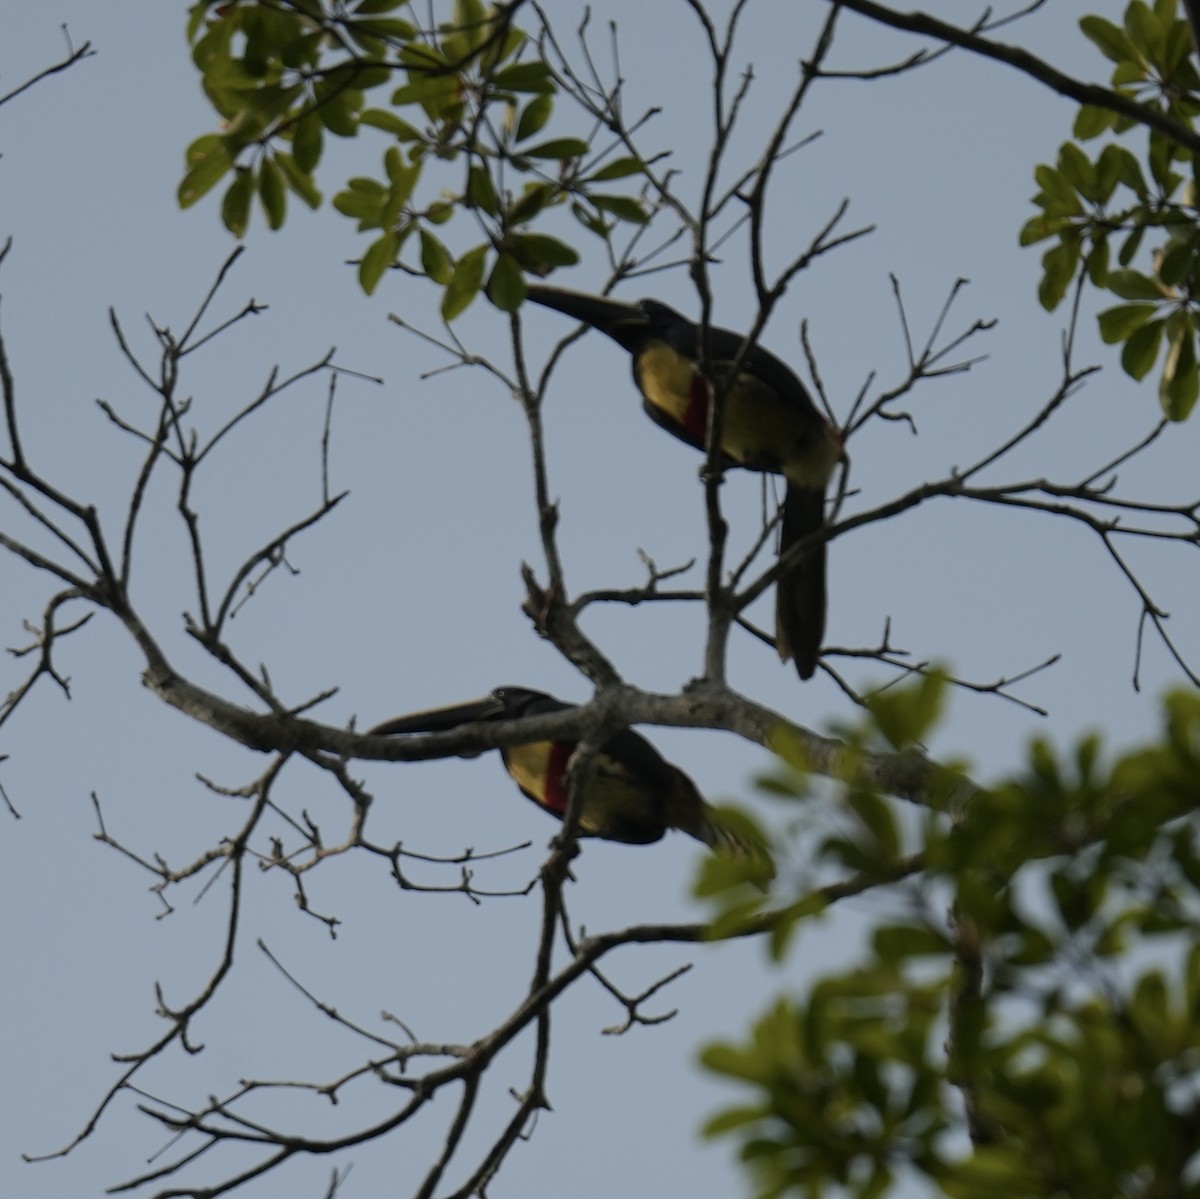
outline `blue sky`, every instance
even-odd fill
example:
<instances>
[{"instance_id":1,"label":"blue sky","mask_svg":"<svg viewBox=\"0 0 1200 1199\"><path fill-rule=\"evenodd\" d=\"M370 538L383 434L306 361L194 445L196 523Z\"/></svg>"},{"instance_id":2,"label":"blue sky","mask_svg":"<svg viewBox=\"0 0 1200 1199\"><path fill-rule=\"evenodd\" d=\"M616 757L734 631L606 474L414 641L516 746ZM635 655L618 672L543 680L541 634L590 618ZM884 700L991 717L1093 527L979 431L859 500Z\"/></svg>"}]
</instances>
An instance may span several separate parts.
<instances>
[{"instance_id":1,"label":"blue sky","mask_svg":"<svg viewBox=\"0 0 1200 1199\"><path fill-rule=\"evenodd\" d=\"M295 371L336 346L339 364L385 381L340 380L330 457L331 485L352 495L323 525L288 549L295 576L277 572L232 623L232 642L292 702L337 685L320 719L368 722L517 682L582 700L588 689L521 615L520 562L541 565L523 420L513 399L479 372L447 371L437 350L386 321L389 311L436 333L437 290L421 281L392 276L367 300L346 263L364 246L347 220L292 204L282 233L257 224L213 311L230 316L251 297L270 306L188 365L194 420L210 430L256 392L273 364ZM22 819L0 816L6 970L2 1059L9 1101L0 1139L0 1193L89 1197L139 1171L166 1138L123 1100L67 1159L28 1166L17 1155L50 1151L72 1138L117 1073L108 1055L141 1048L157 1035L153 983L181 1003L210 971L225 921L223 887L179 889L166 919L143 871L95 839L94 791L112 836L181 865L237 825L245 801L212 795L195 774L240 787L266 763L162 705L141 686L134 647L110 618L98 616L59 651L72 700L43 685L0 734L0 780ZM825 383L841 414L873 371L882 387L902 377L905 357L888 275L900 278L914 334L923 338L957 277L970 278L946 327L997 317L972 372L923 384L908 404L920 433L879 421L850 446L862 508L975 459L1026 421L1058 386L1063 318L1037 306L1038 253L1016 248L1038 163L1069 133L1072 106L1001 67L958 55L897 80L823 84L796 128L824 136L786 162L772 204L771 237L782 260L850 196L848 223L877 229L799 276L764 342L800 366L796 326L807 317ZM183 43L183 5L46 1L9 12L0 57L0 92L62 56L61 23L98 54L0 110L0 233L15 240L0 273L1 315L30 457L116 527L139 455L94 404L101 396L132 419L149 420L154 404L113 343L110 305L140 353L156 358L145 317L182 329L233 246L211 198L183 213L173 199L186 143L213 125ZM831 548L829 645L873 645L890 617L894 642L980 682L1018 673L1059 652L1061 664L1016 689L1050 719L992 697L959 694L930 751L969 759L982 780L1012 768L1035 733L1063 743L1094 727L1121 747L1153 734L1157 696L1178 677L1160 644L1148 640L1138 693L1132 687L1138 602L1092 535L1063 521L945 501L839 540ZM141 1085L181 1105L231 1090L239 1077L334 1077L364 1056L362 1047L330 1029L254 948L257 936L320 998L372 1028L390 1010L431 1041L469 1041L497 1023L518 999L532 969L537 896L485 902L397 891L380 863L346 856L310 876L313 905L343 920L338 940L295 911L290 885L276 873L250 878L238 969L198 1031L205 1053L155 1064ZM549 1113L503 1169L493 1196L537 1194L569 1177L575 1195L741 1192L727 1149L699 1143L697 1126L727 1096L692 1064L704 1039L737 1033L775 994L846 958L875 903L863 899L806 935L787 968L769 969L757 945L624 952L609 967L634 992L687 960L696 967L661 998L675 1020L616 1039L599 1033L623 1015L596 987L576 987L555 1022ZM641 583L640 548L665 567L704 552L699 457L644 421L622 353L596 336L573 348L545 413L567 576L573 591ZM554 829L487 757L465 762L361 766L376 801L374 835L438 855L532 840L533 849L478 873L480 886L522 887ZM317 501L325 383L314 379L274 404L222 450L196 496L217 576ZM674 151L686 195L704 162L709 74L686 6L606 5L619 28L627 108L663 107L646 140ZM1105 366L1056 420L993 479L1080 477L1137 439L1156 419L1154 391L1126 379L1085 318L1078 360ZM570 910L590 930L699 915L686 896L697 849L680 836L645 850L589 843L577 867ZM701 664L702 618L675 606L591 611L585 626L635 685L676 691ZM159 485L133 589L169 654L201 682L248 701L183 633L188 563L169 487ZM250 1194L320 1194L331 1167L355 1163L344 1194L410 1193L442 1132L446 1104L413 1131L330 1162L302 1161ZM854 708L825 676L803 685L762 646L735 636L729 675L736 688L819 731L856 719ZM757 76L740 153L751 156L813 33L762 3L749 5L740 52ZM767 755L725 734L657 729L652 739L714 799L746 796ZM1196 555L1151 544L1130 551L1193 662L1199 657ZM1195 486L1195 422L1121 476L1127 490L1148 499L1184 500ZM1107 74L1062 4L1004 32L1087 79ZM18 645L49 594L43 580L7 559L0 602L4 646ZM279 793L291 812L309 811L336 840L348 813L324 780L291 763ZM846 68L901 60L915 44L847 17L835 59ZM751 309L745 269L733 250L718 268L717 321L735 328ZM473 350L505 360L507 322L480 300L456 327ZM323 187L375 170L384 142L335 146ZM731 476L723 492L737 534L749 535L760 506L757 480ZM525 1072L526 1044L499 1066L484 1131L495 1128ZM544 355L566 330L554 313L527 314L530 352ZM587 291L603 284L603 257L595 246L558 281ZM660 297L695 312L684 272L654 281ZM321 1130L372 1107L365 1098L321 1111ZM568 42L581 8L556 0L546 6ZM843 666L859 688L891 677L874 663ZM23 660L5 658L0 690L22 678ZM669 7L679 25L665 49L658 29ZM751 798L766 820L786 823L790 813Z\"/></svg>"}]
</instances>

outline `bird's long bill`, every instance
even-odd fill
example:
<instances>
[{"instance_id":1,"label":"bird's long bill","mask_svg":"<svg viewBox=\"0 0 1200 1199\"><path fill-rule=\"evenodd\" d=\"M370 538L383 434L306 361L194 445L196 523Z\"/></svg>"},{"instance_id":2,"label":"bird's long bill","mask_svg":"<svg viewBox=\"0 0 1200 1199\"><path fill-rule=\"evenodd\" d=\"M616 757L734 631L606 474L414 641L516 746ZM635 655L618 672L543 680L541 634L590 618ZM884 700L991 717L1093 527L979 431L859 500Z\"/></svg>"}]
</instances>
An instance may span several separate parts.
<instances>
[{"instance_id":1,"label":"bird's long bill","mask_svg":"<svg viewBox=\"0 0 1200 1199\"><path fill-rule=\"evenodd\" d=\"M495 717L505 711L502 702L494 696L489 695L476 700L447 707L426 710L394 718L377 725L368 731L368 735L386 735L432 733L446 731L467 724Z\"/></svg>"},{"instance_id":2,"label":"bird's long bill","mask_svg":"<svg viewBox=\"0 0 1200 1199\"><path fill-rule=\"evenodd\" d=\"M612 337L620 343L623 330L644 329L647 323L646 313L638 306L611 299L544 285L530 285L527 289L527 298L543 306L551 308L586 324Z\"/></svg>"}]
</instances>

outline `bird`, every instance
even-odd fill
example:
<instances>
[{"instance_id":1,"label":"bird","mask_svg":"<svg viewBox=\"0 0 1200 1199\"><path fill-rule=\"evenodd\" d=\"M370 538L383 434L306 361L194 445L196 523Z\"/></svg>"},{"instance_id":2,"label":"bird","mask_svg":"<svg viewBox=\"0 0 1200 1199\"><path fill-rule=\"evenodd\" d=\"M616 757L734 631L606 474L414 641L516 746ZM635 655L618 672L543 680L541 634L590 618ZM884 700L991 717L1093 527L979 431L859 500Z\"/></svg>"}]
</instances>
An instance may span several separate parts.
<instances>
[{"instance_id":1,"label":"bird","mask_svg":"<svg viewBox=\"0 0 1200 1199\"><path fill-rule=\"evenodd\" d=\"M744 357L726 392L720 446L722 466L781 475L786 479L778 553L782 556L794 545L825 527L825 493L838 463L845 457L840 433L824 418L795 372L767 350L755 344ZM571 317L607 335L631 355L634 378L646 412L655 423L685 443L704 451L712 385L700 372L701 327L665 303L648 298L633 304L546 285L528 285L527 299ZM802 681L814 675L824 635L826 611L826 546L815 542L776 582L776 646L782 660L792 659ZM745 339L732 331L715 327L709 328L710 373L718 380L737 356Z\"/></svg>"},{"instance_id":2,"label":"bird","mask_svg":"<svg viewBox=\"0 0 1200 1199\"><path fill-rule=\"evenodd\" d=\"M668 829L680 830L718 852L770 861L763 845L745 832L728 827L717 812L702 797L693 781L678 767L664 759L644 737L628 728L609 737L600 747L585 786L579 822L579 835L639 846L659 841ZM574 706L540 691L518 686L501 686L480 699L394 718L372 728L368 735L392 735L442 732L480 721L507 721L565 711ZM504 766L522 793L560 821L565 817L569 800L567 768L578 742L567 740L542 740L499 748Z\"/></svg>"}]
</instances>

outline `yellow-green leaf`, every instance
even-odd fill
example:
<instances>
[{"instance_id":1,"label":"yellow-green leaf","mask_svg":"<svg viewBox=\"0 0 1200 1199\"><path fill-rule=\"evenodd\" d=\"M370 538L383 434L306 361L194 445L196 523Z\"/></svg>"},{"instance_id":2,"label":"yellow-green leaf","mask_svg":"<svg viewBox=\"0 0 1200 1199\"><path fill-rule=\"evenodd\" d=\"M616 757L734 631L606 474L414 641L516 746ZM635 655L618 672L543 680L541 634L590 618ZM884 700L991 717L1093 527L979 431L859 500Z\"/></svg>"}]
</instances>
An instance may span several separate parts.
<instances>
[{"instance_id":1,"label":"yellow-green leaf","mask_svg":"<svg viewBox=\"0 0 1200 1199\"><path fill-rule=\"evenodd\" d=\"M1158 354L1165 324L1164 319L1157 319L1148 322L1134 332L1127 340L1121 356L1122 367L1133 379L1142 380L1153 366Z\"/></svg>"},{"instance_id":2,"label":"yellow-green leaf","mask_svg":"<svg viewBox=\"0 0 1200 1199\"><path fill-rule=\"evenodd\" d=\"M278 151L275 156L275 161L282 171L287 185L309 208L316 209L320 205L322 197L320 191L316 186L311 174L301 171L291 155Z\"/></svg>"},{"instance_id":3,"label":"yellow-green leaf","mask_svg":"<svg viewBox=\"0 0 1200 1199\"><path fill-rule=\"evenodd\" d=\"M501 311L514 312L525 298L526 289L521 270L515 258L507 253L499 253L487 283L486 290L489 300Z\"/></svg>"},{"instance_id":4,"label":"yellow-green leaf","mask_svg":"<svg viewBox=\"0 0 1200 1199\"><path fill-rule=\"evenodd\" d=\"M1195 343L1195 333L1188 322L1181 322L1177 333L1173 330L1169 344L1160 389L1160 401L1164 413L1171 421L1183 421L1190 415L1200 393L1200 371L1198 367Z\"/></svg>"},{"instance_id":5,"label":"yellow-green leaf","mask_svg":"<svg viewBox=\"0 0 1200 1199\"><path fill-rule=\"evenodd\" d=\"M548 94L553 93L555 88L549 67L546 63L538 61L514 64L497 71L491 80L498 89L508 91Z\"/></svg>"},{"instance_id":6,"label":"yellow-green leaf","mask_svg":"<svg viewBox=\"0 0 1200 1199\"><path fill-rule=\"evenodd\" d=\"M444 245L424 227L420 231L422 269L430 279L442 286L448 285L453 277L454 271L453 259Z\"/></svg>"},{"instance_id":7,"label":"yellow-green leaf","mask_svg":"<svg viewBox=\"0 0 1200 1199\"><path fill-rule=\"evenodd\" d=\"M377 128L392 134L401 142L420 140L423 136L418 129L395 114L385 110L372 108L363 112L360 119L360 124Z\"/></svg>"},{"instance_id":8,"label":"yellow-green leaf","mask_svg":"<svg viewBox=\"0 0 1200 1199\"><path fill-rule=\"evenodd\" d=\"M486 255L488 247L485 243L469 251L460 258L455 266L454 275L443 296L441 308L443 319L448 322L454 319L468 307L478 293L482 284Z\"/></svg>"},{"instance_id":9,"label":"yellow-green leaf","mask_svg":"<svg viewBox=\"0 0 1200 1199\"><path fill-rule=\"evenodd\" d=\"M1122 342L1154 316L1158 306L1147 303L1133 303L1116 306L1100 313L1098 319L1100 333L1103 341L1108 344L1114 344Z\"/></svg>"},{"instance_id":10,"label":"yellow-green leaf","mask_svg":"<svg viewBox=\"0 0 1200 1199\"><path fill-rule=\"evenodd\" d=\"M310 111L300 118L295 127L293 138L292 152L297 166L304 174L311 174L319 162L323 146L323 126L321 120L315 113Z\"/></svg>"},{"instance_id":11,"label":"yellow-green leaf","mask_svg":"<svg viewBox=\"0 0 1200 1199\"><path fill-rule=\"evenodd\" d=\"M515 140L519 142L540 131L549 118L553 110L553 101L550 95L536 95L523 109L518 120L515 133Z\"/></svg>"},{"instance_id":12,"label":"yellow-green leaf","mask_svg":"<svg viewBox=\"0 0 1200 1199\"><path fill-rule=\"evenodd\" d=\"M232 162L221 139L212 134L192 143L187 152L188 169L178 188L178 201L182 208L190 207L212 188L232 167Z\"/></svg>"},{"instance_id":13,"label":"yellow-green leaf","mask_svg":"<svg viewBox=\"0 0 1200 1199\"><path fill-rule=\"evenodd\" d=\"M384 272L389 269L395 260L398 248L398 239L394 232L389 231L372 243L364 254L359 266L359 282L365 293L369 295L373 293Z\"/></svg>"},{"instance_id":14,"label":"yellow-green leaf","mask_svg":"<svg viewBox=\"0 0 1200 1199\"><path fill-rule=\"evenodd\" d=\"M259 175L259 195L269 228L276 231L284 224L286 213L286 193L282 172L271 157L265 157L261 163Z\"/></svg>"},{"instance_id":15,"label":"yellow-green leaf","mask_svg":"<svg viewBox=\"0 0 1200 1199\"><path fill-rule=\"evenodd\" d=\"M254 180L252 171L247 168L239 168L236 172L234 180L226 191L222 201L221 212L222 223L237 239L243 239L248 226L250 207L253 191Z\"/></svg>"},{"instance_id":16,"label":"yellow-green leaf","mask_svg":"<svg viewBox=\"0 0 1200 1199\"><path fill-rule=\"evenodd\" d=\"M576 250L562 241L545 234L522 233L513 235L508 241L507 248L524 269L543 275L553 267L574 265L580 260Z\"/></svg>"},{"instance_id":17,"label":"yellow-green leaf","mask_svg":"<svg viewBox=\"0 0 1200 1199\"><path fill-rule=\"evenodd\" d=\"M630 197L613 195L592 195L588 197L596 207L612 214L621 220L639 225L647 223L649 216L640 202Z\"/></svg>"},{"instance_id":18,"label":"yellow-green leaf","mask_svg":"<svg viewBox=\"0 0 1200 1199\"><path fill-rule=\"evenodd\" d=\"M578 158L587 153L589 147L587 142L577 138L558 138L521 151L527 157L560 160L566 160Z\"/></svg>"}]
</instances>

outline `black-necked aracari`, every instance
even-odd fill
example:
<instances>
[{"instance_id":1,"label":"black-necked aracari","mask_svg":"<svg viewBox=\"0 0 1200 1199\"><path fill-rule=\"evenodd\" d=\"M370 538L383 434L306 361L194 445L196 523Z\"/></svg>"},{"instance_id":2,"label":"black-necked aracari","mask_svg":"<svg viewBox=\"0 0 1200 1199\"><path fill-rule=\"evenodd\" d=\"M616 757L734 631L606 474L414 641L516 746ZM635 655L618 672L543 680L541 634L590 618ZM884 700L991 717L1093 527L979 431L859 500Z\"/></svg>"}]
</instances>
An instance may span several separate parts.
<instances>
[{"instance_id":1,"label":"black-necked aracari","mask_svg":"<svg viewBox=\"0 0 1200 1199\"><path fill-rule=\"evenodd\" d=\"M679 829L714 849L741 855L764 856L763 847L724 826L718 813L705 802L692 780L679 768L665 760L646 739L628 728L609 738L598 752L583 797L579 825L580 835L630 844L648 844L660 840L668 829ZM480 721L514 720L566 710L572 706L541 692L514 686L503 686L480 700L395 718L370 729L370 735L433 733ZM567 767L577 742L540 740L499 749L506 769L523 794L560 820L564 818L568 804Z\"/></svg>"},{"instance_id":2,"label":"black-necked aracari","mask_svg":"<svg viewBox=\"0 0 1200 1199\"><path fill-rule=\"evenodd\" d=\"M825 490L843 453L840 436L816 407L804 385L790 368L764 348L755 345L745 357L725 396L720 446L724 466L782 475L786 481L780 536L780 555L801 540L821 529L825 520ZM606 334L631 355L635 382L643 397L644 410L659 426L697 449L704 450L712 387L699 370L701 327L663 303L648 299L632 304L543 285L529 285L528 299L556 310ZM793 659L802 680L813 676L824 634L826 603L826 550L824 542L812 546L776 583L776 644L782 660ZM736 359L745 339L737 333L714 327L709 330L710 371L717 377Z\"/></svg>"}]
</instances>

